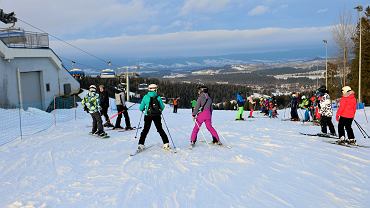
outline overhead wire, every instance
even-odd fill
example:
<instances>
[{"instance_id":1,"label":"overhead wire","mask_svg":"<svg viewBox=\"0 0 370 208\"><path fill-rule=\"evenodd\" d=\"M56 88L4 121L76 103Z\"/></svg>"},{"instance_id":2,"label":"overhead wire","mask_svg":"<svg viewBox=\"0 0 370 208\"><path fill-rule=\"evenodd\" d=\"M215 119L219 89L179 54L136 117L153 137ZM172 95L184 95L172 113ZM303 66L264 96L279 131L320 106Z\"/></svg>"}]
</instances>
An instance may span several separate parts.
<instances>
[{"instance_id":1,"label":"overhead wire","mask_svg":"<svg viewBox=\"0 0 370 208\"><path fill-rule=\"evenodd\" d=\"M103 58L97 56L83 49L68 42L56 36L51 34L44 30L29 23L28 22L17 17L17 19L27 25L47 34L52 37L59 41L60 41L88 55L95 58L96 59L109 65L110 66L112 66L112 64L110 60L108 60L108 61Z\"/></svg>"}]
</instances>

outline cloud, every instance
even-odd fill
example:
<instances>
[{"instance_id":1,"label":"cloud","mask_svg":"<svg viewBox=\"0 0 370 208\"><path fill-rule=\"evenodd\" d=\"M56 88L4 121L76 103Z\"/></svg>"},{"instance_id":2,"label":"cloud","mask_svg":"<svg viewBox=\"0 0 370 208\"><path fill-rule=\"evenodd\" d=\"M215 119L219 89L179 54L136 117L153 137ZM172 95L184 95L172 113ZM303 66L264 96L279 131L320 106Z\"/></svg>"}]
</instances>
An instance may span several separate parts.
<instances>
[{"instance_id":1,"label":"cloud","mask_svg":"<svg viewBox=\"0 0 370 208\"><path fill-rule=\"evenodd\" d=\"M269 11L269 7L261 5L259 5L257 6L248 12L249 17L250 16L254 16L261 15L268 12Z\"/></svg>"},{"instance_id":2,"label":"cloud","mask_svg":"<svg viewBox=\"0 0 370 208\"><path fill-rule=\"evenodd\" d=\"M254 52L266 50L299 49L303 47L311 48L320 44L323 39L330 37L331 27L326 27L281 28L265 28L250 30L217 30L195 31L189 31L161 34L142 35L130 36L125 35L114 37L95 39L80 39L72 41L71 43L92 53L109 58L110 57L150 57L181 56L216 55L238 52ZM51 45L60 55L68 57L75 56L80 56L79 52L59 42L52 41Z\"/></svg>"},{"instance_id":3,"label":"cloud","mask_svg":"<svg viewBox=\"0 0 370 208\"><path fill-rule=\"evenodd\" d=\"M322 9L317 10L317 13L321 14L319 13L324 13L328 12L328 9L326 8Z\"/></svg>"},{"instance_id":4,"label":"cloud","mask_svg":"<svg viewBox=\"0 0 370 208\"><path fill-rule=\"evenodd\" d=\"M220 11L226 8L226 6L232 1L230 0L185 0L185 2L181 9L181 15L184 15L195 12L207 13L211 13Z\"/></svg>"},{"instance_id":5,"label":"cloud","mask_svg":"<svg viewBox=\"0 0 370 208\"><path fill-rule=\"evenodd\" d=\"M80 32L93 32L104 29L106 30L119 28L123 28L128 25L143 22L154 16L156 12L146 6L143 0L136 0L126 1L123 3L118 0L107 0L103 1L99 0L67 0L59 1L37 0L27 1L27 7L23 0L2 0L2 7L7 11L15 11L15 12L19 18L31 23L52 33L60 35L67 34L76 34Z\"/></svg>"}]
</instances>

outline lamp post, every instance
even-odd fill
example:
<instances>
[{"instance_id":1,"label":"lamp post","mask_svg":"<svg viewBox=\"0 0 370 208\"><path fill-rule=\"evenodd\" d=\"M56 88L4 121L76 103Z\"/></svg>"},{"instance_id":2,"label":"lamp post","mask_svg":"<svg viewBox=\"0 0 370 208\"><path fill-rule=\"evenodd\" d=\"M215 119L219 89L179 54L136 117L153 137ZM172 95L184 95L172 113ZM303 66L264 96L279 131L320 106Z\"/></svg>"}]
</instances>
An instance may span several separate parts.
<instances>
[{"instance_id":1,"label":"lamp post","mask_svg":"<svg viewBox=\"0 0 370 208\"><path fill-rule=\"evenodd\" d=\"M359 22L360 26L359 43L359 75L358 79L359 83L358 90L358 102L361 103L361 76L362 54L362 29L361 12L363 11L363 7L360 5L354 8L355 9L358 11Z\"/></svg>"},{"instance_id":2,"label":"lamp post","mask_svg":"<svg viewBox=\"0 0 370 208\"><path fill-rule=\"evenodd\" d=\"M130 96L129 81L129 76L128 71L129 67L127 65L126 70L126 87L127 99L128 103L130 100Z\"/></svg>"},{"instance_id":3,"label":"lamp post","mask_svg":"<svg viewBox=\"0 0 370 208\"><path fill-rule=\"evenodd\" d=\"M327 88L328 88L328 61L327 57L328 59L327 54L327 44L328 44L327 40L323 40L324 45L325 43L326 53L326 72L325 81L326 79L325 83Z\"/></svg>"}]
</instances>

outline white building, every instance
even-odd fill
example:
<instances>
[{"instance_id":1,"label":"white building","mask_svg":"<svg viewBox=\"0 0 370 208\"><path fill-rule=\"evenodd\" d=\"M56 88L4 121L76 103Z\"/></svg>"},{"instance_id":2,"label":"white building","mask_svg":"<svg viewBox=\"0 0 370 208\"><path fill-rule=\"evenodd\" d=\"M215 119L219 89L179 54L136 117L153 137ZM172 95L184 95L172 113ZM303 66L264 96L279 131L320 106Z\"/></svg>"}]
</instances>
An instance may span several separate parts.
<instances>
[{"instance_id":1,"label":"white building","mask_svg":"<svg viewBox=\"0 0 370 208\"><path fill-rule=\"evenodd\" d=\"M46 110L49 105L53 100L55 96L63 96L78 93L80 89L80 85L63 66L59 58L49 46L49 41L48 34L33 33L20 30L8 29L0 30L0 106L9 107L14 107L18 106L27 107L34 107Z\"/></svg>"}]
</instances>

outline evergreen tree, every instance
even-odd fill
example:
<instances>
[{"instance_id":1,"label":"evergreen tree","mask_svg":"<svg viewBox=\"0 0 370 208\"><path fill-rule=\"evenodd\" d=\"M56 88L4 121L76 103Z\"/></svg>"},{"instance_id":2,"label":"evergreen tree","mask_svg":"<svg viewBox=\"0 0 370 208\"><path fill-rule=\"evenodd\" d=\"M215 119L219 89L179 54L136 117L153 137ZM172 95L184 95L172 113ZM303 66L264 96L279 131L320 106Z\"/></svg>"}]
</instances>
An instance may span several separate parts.
<instances>
[{"instance_id":1,"label":"evergreen tree","mask_svg":"<svg viewBox=\"0 0 370 208\"><path fill-rule=\"evenodd\" d=\"M370 104L370 5L365 10L365 16L361 17L362 31L362 60L361 69L362 67L361 74L362 72L361 81L361 89L362 101L366 103L366 104ZM349 77L352 89L357 93L358 93L359 60L359 44L360 26L358 23L356 33L353 39L355 45L354 50L355 57L352 61L351 69L351 73Z\"/></svg>"}]
</instances>

